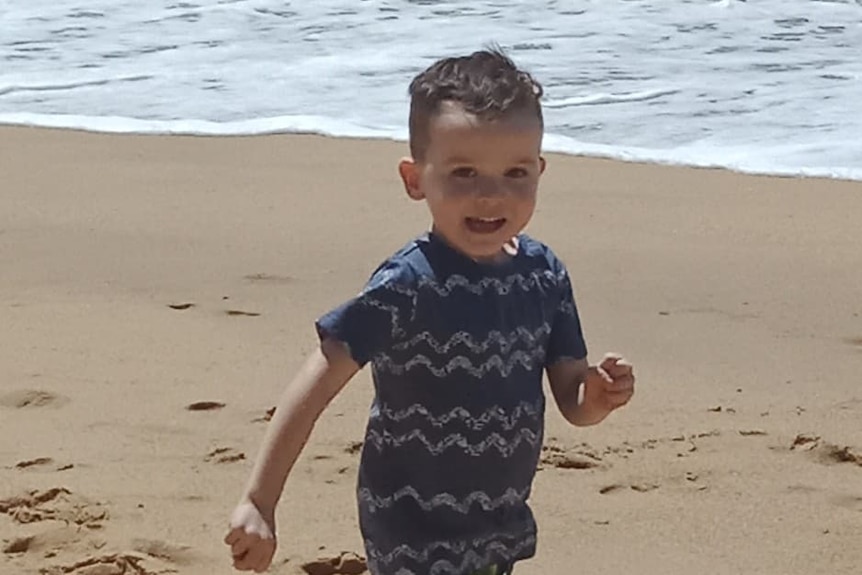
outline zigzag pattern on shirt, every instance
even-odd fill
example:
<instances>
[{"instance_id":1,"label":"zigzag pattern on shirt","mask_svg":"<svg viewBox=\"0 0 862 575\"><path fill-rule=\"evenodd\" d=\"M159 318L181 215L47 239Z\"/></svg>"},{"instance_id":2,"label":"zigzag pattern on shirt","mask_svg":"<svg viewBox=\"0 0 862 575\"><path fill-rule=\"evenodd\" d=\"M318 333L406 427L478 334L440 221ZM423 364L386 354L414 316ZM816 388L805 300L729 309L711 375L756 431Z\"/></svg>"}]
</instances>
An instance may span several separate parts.
<instances>
[{"instance_id":1,"label":"zigzag pattern on shirt","mask_svg":"<svg viewBox=\"0 0 862 575\"><path fill-rule=\"evenodd\" d=\"M444 560L435 561L431 569L431 573L461 573L468 567L472 565L481 566L487 559L491 552L495 552L508 559L515 557L524 549L535 544L535 535L531 534L522 539L520 534L515 535L501 532L490 534L484 537L470 541L461 540L441 541L432 542L419 548L415 548L407 544L399 545L389 552L384 554L378 551L370 540L365 542L369 560L381 565L388 565L396 560L406 557L418 564L427 564L431 554L439 550L443 550L448 554L460 557L462 562L457 566L450 561ZM481 549L485 553L479 554L475 549Z\"/></svg>"},{"instance_id":2,"label":"zigzag pattern on shirt","mask_svg":"<svg viewBox=\"0 0 862 575\"><path fill-rule=\"evenodd\" d=\"M378 451L383 452L386 447L399 447L408 442L415 441L422 444L428 452L434 456L438 456L448 449L455 447L472 456L480 455L491 449L496 449L505 457L511 456L524 441L535 449L539 444L541 439L535 432L528 428L521 428L511 441L510 441L498 433L489 434L480 442L472 444L460 433L450 434L438 442L431 442L419 428L402 435L394 435L387 431L381 433L373 429L369 430L366 435L366 444L372 444Z\"/></svg>"},{"instance_id":3,"label":"zigzag pattern on shirt","mask_svg":"<svg viewBox=\"0 0 862 575\"><path fill-rule=\"evenodd\" d=\"M452 575L464 573L466 569L480 569L488 565L490 557L489 551L493 551L503 557L505 561L511 561L525 549L535 544L535 539L531 538L515 545L513 549L497 542L486 547L486 553L482 555L472 551L468 551L457 565L453 562L448 560L439 560L432 563L429 571L429 575ZM405 575L405 571L403 568L396 572L397 575Z\"/></svg>"},{"instance_id":4,"label":"zigzag pattern on shirt","mask_svg":"<svg viewBox=\"0 0 862 575\"><path fill-rule=\"evenodd\" d=\"M520 340L529 348L536 347L543 337L551 333L551 325L545 322L533 332L524 327L518 327L507 335L498 330L490 331L484 341L476 341L472 335L465 331L459 331L454 334L446 341L441 343L429 331L423 331L406 341L395 344L394 349L405 350L424 342L436 352L442 355L448 355L453 347L460 345L466 346L473 353L485 353L494 345L499 347L501 353L509 353Z\"/></svg>"},{"instance_id":5,"label":"zigzag pattern on shirt","mask_svg":"<svg viewBox=\"0 0 862 575\"><path fill-rule=\"evenodd\" d=\"M559 308L558 306L558 311L566 315L573 316L575 315L575 307L572 301L564 298L560 303Z\"/></svg>"},{"instance_id":6,"label":"zigzag pattern on shirt","mask_svg":"<svg viewBox=\"0 0 862 575\"><path fill-rule=\"evenodd\" d=\"M459 355L452 358L443 366L435 366L431 359L420 353L404 363L395 362L389 355L382 353L375 359L375 365L377 369L399 375L421 366L440 378L447 376L460 369L465 371L477 378L481 378L492 370L498 370L503 377L508 377L516 366L520 365L528 371L533 370L536 366L540 366L545 356L545 349L538 347L530 351L519 350L509 354L505 361L499 354L492 355L484 362L477 366L468 357Z\"/></svg>"},{"instance_id":7,"label":"zigzag pattern on shirt","mask_svg":"<svg viewBox=\"0 0 862 575\"><path fill-rule=\"evenodd\" d=\"M515 427L522 417L536 417L541 415L541 402L533 404L526 402L520 402L509 414L498 405L492 406L475 416L463 407L456 407L438 416L431 414L424 405L417 403L401 410L395 411L388 407L381 407L378 412L383 418L396 422L400 422L415 416L422 416L432 427L441 428L455 420L461 420L465 426L474 431L479 431L493 420L499 421L503 430L509 431Z\"/></svg>"},{"instance_id":8,"label":"zigzag pattern on shirt","mask_svg":"<svg viewBox=\"0 0 862 575\"><path fill-rule=\"evenodd\" d=\"M418 283L419 288L431 288L439 295L445 297L457 288L479 295L491 289L495 290L498 295L507 295L515 286L526 292L540 284L542 278L558 281L564 277L564 273L555 274L552 270L536 270L526 276L520 273L511 275L502 279L490 277L484 278L477 282L472 282L463 275L456 274L448 277L442 285L434 279L426 276L421 278Z\"/></svg>"},{"instance_id":9,"label":"zigzag pattern on shirt","mask_svg":"<svg viewBox=\"0 0 862 575\"><path fill-rule=\"evenodd\" d=\"M413 298L417 296L418 292L415 288L405 284L392 282L389 282L382 285L381 287L389 291L390 291Z\"/></svg>"},{"instance_id":10,"label":"zigzag pattern on shirt","mask_svg":"<svg viewBox=\"0 0 862 575\"><path fill-rule=\"evenodd\" d=\"M490 553L482 555L471 550L467 552L458 564L445 559L434 561L428 569L424 567L417 571L403 567L396 571L395 575L453 575L467 573L473 570L478 570L489 565ZM513 560L522 550L530 546L534 545L535 541L526 540L522 543L518 543L512 550L501 544L492 544L487 547L487 551L495 551L507 561ZM371 561L372 566L377 562Z\"/></svg>"},{"instance_id":11,"label":"zigzag pattern on shirt","mask_svg":"<svg viewBox=\"0 0 862 575\"><path fill-rule=\"evenodd\" d=\"M492 288L499 295L506 295L516 286L525 292L540 284L542 278L558 282L564 280L566 276L565 271L555 273L551 270L537 270L526 275L519 273L502 278L486 277L477 282L472 282L463 275L457 274L448 277L442 284L433 277L429 276L422 276L416 284L416 288L397 282L385 282L379 287L404 295L411 297L415 296L420 288L430 288L439 295L445 297L449 296L455 289L459 288L479 296ZM372 291L372 287L365 291Z\"/></svg>"},{"instance_id":12,"label":"zigzag pattern on shirt","mask_svg":"<svg viewBox=\"0 0 862 575\"><path fill-rule=\"evenodd\" d=\"M503 506L510 506L524 501L529 491L529 487L519 490L508 488L501 497L493 498L483 491L476 491L471 493L466 497L460 500L450 493L439 493L428 499L423 499L416 489L411 486L407 486L388 496L375 496L368 488L361 488L358 493L359 500L372 512L391 507L403 499L407 498L411 499L426 512L442 507L447 507L459 513L464 514L468 513L474 504L478 504L487 512Z\"/></svg>"},{"instance_id":13,"label":"zigzag pattern on shirt","mask_svg":"<svg viewBox=\"0 0 862 575\"><path fill-rule=\"evenodd\" d=\"M391 333L392 337L401 337L405 334L405 330L401 326L399 309L397 306L388 304L372 297L364 297L361 301L365 305L379 309L383 311L389 312L390 316Z\"/></svg>"}]
</instances>

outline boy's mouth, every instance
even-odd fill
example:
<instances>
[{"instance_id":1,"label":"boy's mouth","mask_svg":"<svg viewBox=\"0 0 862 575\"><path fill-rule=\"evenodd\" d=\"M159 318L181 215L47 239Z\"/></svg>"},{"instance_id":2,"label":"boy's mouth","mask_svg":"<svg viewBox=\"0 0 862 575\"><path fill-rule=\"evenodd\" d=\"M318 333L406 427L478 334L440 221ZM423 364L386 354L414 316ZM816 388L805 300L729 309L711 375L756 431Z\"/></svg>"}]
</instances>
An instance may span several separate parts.
<instances>
[{"instance_id":1,"label":"boy's mouth","mask_svg":"<svg viewBox=\"0 0 862 575\"><path fill-rule=\"evenodd\" d=\"M468 217L465 221L467 227L471 232L481 234L489 234L497 232L506 224L506 218L476 218Z\"/></svg>"}]
</instances>

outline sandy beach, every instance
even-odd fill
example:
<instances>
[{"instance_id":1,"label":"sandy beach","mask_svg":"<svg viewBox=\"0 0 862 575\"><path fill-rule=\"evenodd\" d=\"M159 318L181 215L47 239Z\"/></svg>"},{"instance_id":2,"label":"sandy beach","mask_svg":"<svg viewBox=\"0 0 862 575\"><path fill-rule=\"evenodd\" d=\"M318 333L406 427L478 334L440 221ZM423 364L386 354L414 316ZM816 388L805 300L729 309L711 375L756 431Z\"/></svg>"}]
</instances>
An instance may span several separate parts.
<instances>
[{"instance_id":1,"label":"sandy beach","mask_svg":"<svg viewBox=\"0 0 862 575\"><path fill-rule=\"evenodd\" d=\"M354 294L381 260L429 225L427 210L404 195L395 168L406 144L291 135L241 138L126 136L5 127L0 130L0 571L4 575L228 574L233 570L221 539L265 428L267 411L315 342L315 317ZM592 359L617 350L634 362L639 387L632 404L593 429L571 428L552 407L547 414L547 445L532 499L540 530L538 555L515 569L518 575L589 573L596 575L771 575L858 574L862 558L862 182L746 176L720 170L690 169L551 155L530 234L550 244L569 266ZM354 503L355 475L372 385L365 369L326 411L288 483L279 511L280 546L272 574L357 574L345 553L362 554Z\"/></svg>"}]
</instances>

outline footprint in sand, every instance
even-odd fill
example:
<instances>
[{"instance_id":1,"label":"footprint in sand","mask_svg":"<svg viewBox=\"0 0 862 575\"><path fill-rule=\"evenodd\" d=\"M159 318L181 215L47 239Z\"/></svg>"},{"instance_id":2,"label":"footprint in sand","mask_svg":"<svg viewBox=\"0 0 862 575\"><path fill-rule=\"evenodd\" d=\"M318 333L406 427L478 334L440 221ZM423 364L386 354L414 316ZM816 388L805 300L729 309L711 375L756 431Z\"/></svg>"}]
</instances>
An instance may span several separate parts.
<instances>
[{"instance_id":1,"label":"footprint in sand","mask_svg":"<svg viewBox=\"0 0 862 575\"><path fill-rule=\"evenodd\" d=\"M32 469L34 470L39 469L49 468L53 471L63 471L74 468L74 464L57 465L51 457L40 457L35 459L20 461L14 467L19 470Z\"/></svg>"},{"instance_id":2,"label":"footprint in sand","mask_svg":"<svg viewBox=\"0 0 862 575\"><path fill-rule=\"evenodd\" d=\"M309 575L360 575L368 572L366 561L363 557L351 552L342 552L339 556L330 558L320 558L316 560L301 564L302 573Z\"/></svg>"},{"instance_id":3,"label":"footprint in sand","mask_svg":"<svg viewBox=\"0 0 862 575\"><path fill-rule=\"evenodd\" d=\"M627 489L623 484L610 484L603 487L599 489L599 493L604 495L609 493L621 491Z\"/></svg>"},{"instance_id":4,"label":"footprint in sand","mask_svg":"<svg viewBox=\"0 0 862 575\"><path fill-rule=\"evenodd\" d=\"M276 411L276 407L271 407L265 411L264 415L261 416L252 420L253 423L262 422L267 422L271 421Z\"/></svg>"},{"instance_id":5,"label":"footprint in sand","mask_svg":"<svg viewBox=\"0 0 862 575\"><path fill-rule=\"evenodd\" d=\"M190 546L171 544L160 540L140 539L134 539L131 544L133 550L144 555L170 563L180 565L188 565L194 562L195 558Z\"/></svg>"},{"instance_id":6,"label":"footprint in sand","mask_svg":"<svg viewBox=\"0 0 862 575\"><path fill-rule=\"evenodd\" d=\"M190 309L196 305L196 304L189 302L183 302L185 303L180 303L168 304L167 306L173 310L184 311Z\"/></svg>"},{"instance_id":7,"label":"footprint in sand","mask_svg":"<svg viewBox=\"0 0 862 575\"><path fill-rule=\"evenodd\" d=\"M637 492L644 493L658 489L660 487L659 484L647 482L640 483L635 483L630 485L629 488Z\"/></svg>"},{"instance_id":8,"label":"footprint in sand","mask_svg":"<svg viewBox=\"0 0 862 575\"><path fill-rule=\"evenodd\" d=\"M796 436L790 448L791 451L799 451L811 453L817 461L824 464L851 463L862 467L862 453L859 452L848 446L840 447L837 445L823 441L820 436L805 434L801 434Z\"/></svg>"},{"instance_id":9,"label":"footprint in sand","mask_svg":"<svg viewBox=\"0 0 862 575\"><path fill-rule=\"evenodd\" d=\"M16 390L0 396L0 406L17 409L47 407L58 407L66 404L70 401L66 397L42 390Z\"/></svg>"},{"instance_id":10,"label":"footprint in sand","mask_svg":"<svg viewBox=\"0 0 862 575\"><path fill-rule=\"evenodd\" d=\"M15 465L15 469L24 469L38 467L42 467L50 465L54 463L54 459L47 457L41 457L30 460L27 460L19 462Z\"/></svg>"},{"instance_id":11,"label":"footprint in sand","mask_svg":"<svg viewBox=\"0 0 862 575\"><path fill-rule=\"evenodd\" d=\"M363 449L364 442L360 441L352 441L345 447L344 452L348 454L353 455L358 454Z\"/></svg>"},{"instance_id":12,"label":"footprint in sand","mask_svg":"<svg viewBox=\"0 0 862 575\"><path fill-rule=\"evenodd\" d=\"M585 462L585 468L589 468L590 459L597 464L592 467L601 467L609 465L612 459L627 459L639 452L667 449L677 451L677 457L683 457L698 450L698 440L720 436L721 432L717 430L704 432L678 435L667 437L647 439L637 443L624 442L618 445L607 446L599 450L585 444L566 450L558 445L550 443L543 448L543 456L550 459L556 459L555 453L573 453L575 461L572 468L578 468L579 462ZM743 434L758 435L759 431L744 431ZM681 446L685 451L680 452Z\"/></svg>"},{"instance_id":13,"label":"footprint in sand","mask_svg":"<svg viewBox=\"0 0 862 575\"><path fill-rule=\"evenodd\" d=\"M9 515L16 523L25 524L52 520L61 521L67 524L74 524L94 529L102 527L101 522L108 518L107 510L99 504L76 495L64 488L53 488L43 491L34 490L23 495L0 500L0 512Z\"/></svg>"},{"instance_id":14,"label":"footprint in sand","mask_svg":"<svg viewBox=\"0 0 862 575\"><path fill-rule=\"evenodd\" d=\"M34 538L32 535L27 537L22 537L13 539L4 545L2 552L5 554L20 554L29 551L32 545Z\"/></svg>"},{"instance_id":15,"label":"footprint in sand","mask_svg":"<svg viewBox=\"0 0 862 575\"><path fill-rule=\"evenodd\" d=\"M161 575L169 573L177 573L177 570L147 555L133 552L126 552L122 553L114 553L96 556L92 556L68 565L59 565L40 569L41 575Z\"/></svg>"},{"instance_id":16,"label":"footprint in sand","mask_svg":"<svg viewBox=\"0 0 862 575\"><path fill-rule=\"evenodd\" d=\"M34 535L14 538L6 543L3 548L3 553L10 555L37 554L43 557L54 557L58 552L71 548L84 549L92 551L103 548L107 543L102 539L94 538L91 531L82 529L78 526L65 526L55 529L47 530Z\"/></svg>"},{"instance_id":17,"label":"footprint in sand","mask_svg":"<svg viewBox=\"0 0 862 575\"><path fill-rule=\"evenodd\" d=\"M738 430L739 435L746 437L761 436L766 436L768 435L766 431L759 429L747 429L743 430Z\"/></svg>"},{"instance_id":18,"label":"footprint in sand","mask_svg":"<svg viewBox=\"0 0 862 575\"><path fill-rule=\"evenodd\" d=\"M246 458L245 454L229 447L223 447L221 448L217 448L205 456L204 460L208 462L219 464L236 462L244 460Z\"/></svg>"},{"instance_id":19,"label":"footprint in sand","mask_svg":"<svg viewBox=\"0 0 862 575\"><path fill-rule=\"evenodd\" d=\"M240 316L253 317L257 317L261 315L261 313L255 312L249 312L241 310L234 309L230 309L225 311L226 315L231 316Z\"/></svg>"},{"instance_id":20,"label":"footprint in sand","mask_svg":"<svg viewBox=\"0 0 862 575\"><path fill-rule=\"evenodd\" d=\"M200 402L195 402L186 406L186 410L191 411L209 411L216 410L224 408L226 404L221 402L213 401L198 401Z\"/></svg>"},{"instance_id":21,"label":"footprint in sand","mask_svg":"<svg viewBox=\"0 0 862 575\"><path fill-rule=\"evenodd\" d=\"M723 413L721 412L732 414L736 414L736 409L732 407L726 407L720 405L714 406L707 409L707 411L717 413Z\"/></svg>"},{"instance_id":22,"label":"footprint in sand","mask_svg":"<svg viewBox=\"0 0 862 575\"><path fill-rule=\"evenodd\" d=\"M599 493L603 495L613 493L617 493L625 491L635 491L640 493L644 493L658 489L660 485L649 482L636 482L638 483L626 484L616 483L607 485L599 489Z\"/></svg>"},{"instance_id":23,"label":"footprint in sand","mask_svg":"<svg viewBox=\"0 0 862 575\"><path fill-rule=\"evenodd\" d=\"M600 456L588 449L573 451L568 451L560 446L552 445L547 445L542 448L542 454L540 460L540 469L546 465L561 469L579 469L579 470L596 468L601 466L602 460Z\"/></svg>"}]
</instances>

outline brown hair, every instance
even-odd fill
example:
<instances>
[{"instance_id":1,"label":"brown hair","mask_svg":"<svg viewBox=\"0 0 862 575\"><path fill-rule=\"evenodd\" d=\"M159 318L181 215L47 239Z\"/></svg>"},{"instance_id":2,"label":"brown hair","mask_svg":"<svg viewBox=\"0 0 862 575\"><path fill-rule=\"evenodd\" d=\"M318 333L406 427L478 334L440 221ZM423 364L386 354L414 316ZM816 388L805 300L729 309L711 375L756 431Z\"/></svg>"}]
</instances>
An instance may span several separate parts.
<instances>
[{"instance_id":1,"label":"brown hair","mask_svg":"<svg viewBox=\"0 0 862 575\"><path fill-rule=\"evenodd\" d=\"M422 160L428 145L428 121L439 111L442 101L457 102L464 110L485 120L492 120L512 112L526 110L535 113L542 125L543 119L540 101L544 89L530 74L517 68L513 61L498 48L490 48L467 56L446 58L436 62L413 79L409 87L411 100L409 119L409 141L411 153L414 159Z\"/></svg>"}]
</instances>

